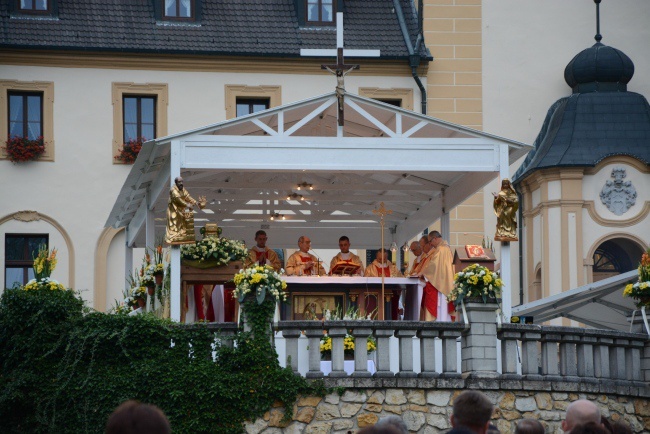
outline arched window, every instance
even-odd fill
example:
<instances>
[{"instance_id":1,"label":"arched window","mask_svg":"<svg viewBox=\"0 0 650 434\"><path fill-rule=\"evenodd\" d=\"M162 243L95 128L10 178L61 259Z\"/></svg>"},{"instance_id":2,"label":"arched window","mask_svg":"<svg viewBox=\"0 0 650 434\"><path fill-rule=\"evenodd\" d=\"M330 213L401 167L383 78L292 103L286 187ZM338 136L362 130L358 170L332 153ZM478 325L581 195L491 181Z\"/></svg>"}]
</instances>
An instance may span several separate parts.
<instances>
[{"instance_id":1,"label":"arched window","mask_svg":"<svg viewBox=\"0 0 650 434\"><path fill-rule=\"evenodd\" d=\"M623 238L615 238L603 242L595 251L593 257L593 280L594 282L626 272L633 270L637 267L638 263L643 252L643 249L633 241Z\"/></svg>"}]
</instances>

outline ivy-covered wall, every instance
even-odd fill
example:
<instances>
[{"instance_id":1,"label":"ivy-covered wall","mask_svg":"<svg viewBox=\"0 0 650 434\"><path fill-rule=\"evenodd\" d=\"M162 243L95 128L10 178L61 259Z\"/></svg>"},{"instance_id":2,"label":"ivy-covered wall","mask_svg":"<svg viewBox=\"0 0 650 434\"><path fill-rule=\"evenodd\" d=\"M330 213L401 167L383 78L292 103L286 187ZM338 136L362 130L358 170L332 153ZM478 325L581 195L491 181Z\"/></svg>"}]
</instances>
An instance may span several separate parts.
<instances>
[{"instance_id":1,"label":"ivy-covered wall","mask_svg":"<svg viewBox=\"0 0 650 434\"><path fill-rule=\"evenodd\" d=\"M103 432L108 416L123 400L134 399L159 406L169 418L175 433L238 433L244 431L244 421L262 416L276 402L293 404L300 394L323 395L322 383L309 384L302 378L279 366L278 359L267 338L242 332L237 335L234 348L213 344L216 336L204 326L185 328L147 315L129 316L91 312L84 309L82 300L73 291L25 290L5 290L0 302L0 418L3 433L74 433Z\"/></svg>"}]
</instances>

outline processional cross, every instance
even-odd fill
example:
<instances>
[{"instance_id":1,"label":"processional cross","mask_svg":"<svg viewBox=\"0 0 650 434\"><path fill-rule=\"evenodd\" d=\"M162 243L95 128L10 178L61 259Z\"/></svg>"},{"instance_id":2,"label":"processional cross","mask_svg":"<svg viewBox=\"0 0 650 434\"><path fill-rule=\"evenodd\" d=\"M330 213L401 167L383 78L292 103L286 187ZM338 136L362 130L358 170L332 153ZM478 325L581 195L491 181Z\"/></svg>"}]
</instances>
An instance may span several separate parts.
<instances>
[{"instance_id":1,"label":"processional cross","mask_svg":"<svg viewBox=\"0 0 650 434\"><path fill-rule=\"evenodd\" d=\"M384 250L384 223L385 225L384 217L387 215L392 214L392 210L385 208L384 202L380 202L379 208L373 210L373 214L380 216L381 238L381 245L382 253ZM381 310L379 310L379 320L385 320L385 300L384 279L385 275L382 270L381 277ZM388 261L388 258L384 257L385 261Z\"/></svg>"},{"instance_id":2,"label":"processional cross","mask_svg":"<svg viewBox=\"0 0 650 434\"><path fill-rule=\"evenodd\" d=\"M336 56L337 60L337 64L321 65L321 69L326 69L337 77L336 93L338 108L338 126L344 126L344 100L345 92L344 79L347 74L356 69L360 69L360 65L346 65L344 61L344 55L359 57L380 57L380 50L372 50L344 49L343 36L343 13L339 12L337 15L337 46L336 50L330 49L300 49L301 56L316 56L321 57L332 56Z\"/></svg>"}]
</instances>

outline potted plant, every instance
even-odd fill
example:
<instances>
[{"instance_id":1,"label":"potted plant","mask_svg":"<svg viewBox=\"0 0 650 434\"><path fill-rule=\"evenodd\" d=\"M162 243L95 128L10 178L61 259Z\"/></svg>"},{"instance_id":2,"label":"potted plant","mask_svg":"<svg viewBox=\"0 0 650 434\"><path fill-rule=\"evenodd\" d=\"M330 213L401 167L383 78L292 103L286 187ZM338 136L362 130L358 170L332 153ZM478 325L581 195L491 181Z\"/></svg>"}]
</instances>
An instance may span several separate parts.
<instances>
[{"instance_id":1,"label":"potted plant","mask_svg":"<svg viewBox=\"0 0 650 434\"><path fill-rule=\"evenodd\" d=\"M40 289L55 290L66 290L65 286L50 277L56 266L57 262L56 255L57 255L57 251L54 247L50 252L45 245L40 245L37 255L34 258L33 269L35 278L30 280L28 283L21 288L25 290L36 290Z\"/></svg>"},{"instance_id":2,"label":"potted plant","mask_svg":"<svg viewBox=\"0 0 650 434\"><path fill-rule=\"evenodd\" d=\"M285 290L287 285L280 275L284 271L276 272L272 267L268 266L256 266L240 270L234 277L235 289L232 295L238 299L241 305L245 322L245 328L252 330L255 335L265 334L270 331L269 325L274 313L277 302L286 301L287 297Z\"/></svg>"},{"instance_id":3,"label":"potted plant","mask_svg":"<svg viewBox=\"0 0 650 434\"><path fill-rule=\"evenodd\" d=\"M344 360L354 360L355 342L355 337L348 332L344 338ZM320 346L321 360L331 360L332 340L329 335L325 334L320 341ZM369 356L372 352L376 351L376 339L372 336L368 336L366 344L366 349Z\"/></svg>"},{"instance_id":4,"label":"potted plant","mask_svg":"<svg viewBox=\"0 0 650 434\"><path fill-rule=\"evenodd\" d=\"M643 253L637 270L638 272L638 278L637 282L626 285L623 294L625 296L634 298L638 307L643 307L650 306L650 248L645 252Z\"/></svg>"},{"instance_id":5,"label":"potted plant","mask_svg":"<svg viewBox=\"0 0 650 434\"><path fill-rule=\"evenodd\" d=\"M117 155L114 156L114 159L122 163L127 164L133 164L137 158L138 155L142 147L142 145L147 139L143 137L138 137L140 138L130 140L122 145Z\"/></svg>"},{"instance_id":6,"label":"potted plant","mask_svg":"<svg viewBox=\"0 0 650 434\"><path fill-rule=\"evenodd\" d=\"M183 264L197 268L210 268L228 265L230 262L244 260L248 255L248 251L244 243L237 240L232 240L224 237L212 236L208 236L192 244L186 244L181 246L181 255Z\"/></svg>"},{"instance_id":7,"label":"potted plant","mask_svg":"<svg viewBox=\"0 0 650 434\"><path fill-rule=\"evenodd\" d=\"M152 271L153 277L154 275L155 284L159 286L162 285L163 281L165 267L163 261L163 249L162 245L158 245L153 251L154 255L154 261Z\"/></svg>"},{"instance_id":8,"label":"potted plant","mask_svg":"<svg viewBox=\"0 0 650 434\"><path fill-rule=\"evenodd\" d=\"M456 274L454 280L454 287L448 297L448 301L452 301L456 307L462 303L473 302L492 303L496 303L500 297L503 283L497 272L491 271L485 267L477 264L472 264Z\"/></svg>"},{"instance_id":9,"label":"potted plant","mask_svg":"<svg viewBox=\"0 0 650 434\"><path fill-rule=\"evenodd\" d=\"M41 136L35 139L30 139L27 137L14 136L7 139L3 148L10 161L14 163L31 161L36 160L45 152L45 145L44 138Z\"/></svg>"}]
</instances>

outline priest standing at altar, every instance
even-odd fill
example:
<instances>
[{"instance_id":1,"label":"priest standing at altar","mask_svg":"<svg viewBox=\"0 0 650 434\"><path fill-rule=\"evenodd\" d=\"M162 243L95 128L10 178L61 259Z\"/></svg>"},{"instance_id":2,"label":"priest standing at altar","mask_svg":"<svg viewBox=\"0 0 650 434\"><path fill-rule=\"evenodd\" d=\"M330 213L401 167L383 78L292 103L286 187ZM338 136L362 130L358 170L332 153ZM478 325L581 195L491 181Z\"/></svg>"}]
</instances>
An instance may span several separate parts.
<instances>
[{"instance_id":1,"label":"priest standing at altar","mask_svg":"<svg viewBox=\"0 0 650 434\"><path fill-rule=\"evenodd\" d=\"M276 252L265 246L268 239L266 232L262 230L258 230L255 234L256 245L249 250L249 255L245 262L245 268L259 265L263 266L268 265L272 267L277 272L281 271L282 266L281 262Z\"/></svg>"},{"instance_id":2,"label":"priest standing at altar","mask_svg":"<svg viewBox=\"0 0 650 434\"><path fill-rule=\"evenodd\" d=\"M391 261L388 261L388 250L384 248L377 250L376 258L370 265L366 267L364 275L366 277L381 277L382 275L386 277L403 277L402 273L401 273Z\"/></svg>"},{"instance_id":3,"label":"priest standing at altar","mask_svg":"<svg viewBox=\"0 0 650 434\"><path fill-rule=\"evenodd\" d=\"M416 274L415 270L417 269L423 258L423 251L421 245L418 241L413 241L410 245L409 250L415 255L415 259L414 259L410 269L405 273L408 276Z\"/></svg>"},{"instance_id":4,"label":"priest standing at altar","mask_svg":"<svg viewBox=\"0 0 650 434\"><path fill-rule=\"evenodd\" d=\"M310 254L309 251L311 248L311 240L306 236L301 236L298 241L299 250L290 256L287 261L286 268L286 275L325 275L326 273L323 267L322 261L314 255Z\"/></svg>"},{"instance_id":5,"label":"priest standing at altar","mask_svg":"<svg viewBox=\"0 0 650 434\"><path fill-rule=\"evenodd\" d=\"M356 273L358 275L363 275L364 270L363 265L359 257L349 251L350 246L350 242L348 236L341 236L339 239L339 245L340 251L331 261L330 268L330 272L337 264L342 262L347 263L351 265L357 265L360 267Z\"/></svg>"},{"instance_id":6,"label":"priest standing at altar","mask_svg":"<svg viewBox=\"0 0 650 434\"><path fill-rule=\"evenodd\" d=\"M428 321L451 321L450 313L454 311L452 304L447 302L446 296L451 292L454 283L453 256L450 246L442 237L438 231L432 231L429 235L429 243L431 247L428 257L421 267L418 272L418 276L424 279L426 283L423 292L421 311L421 320Z\"/></svg>"}]
</instances>

